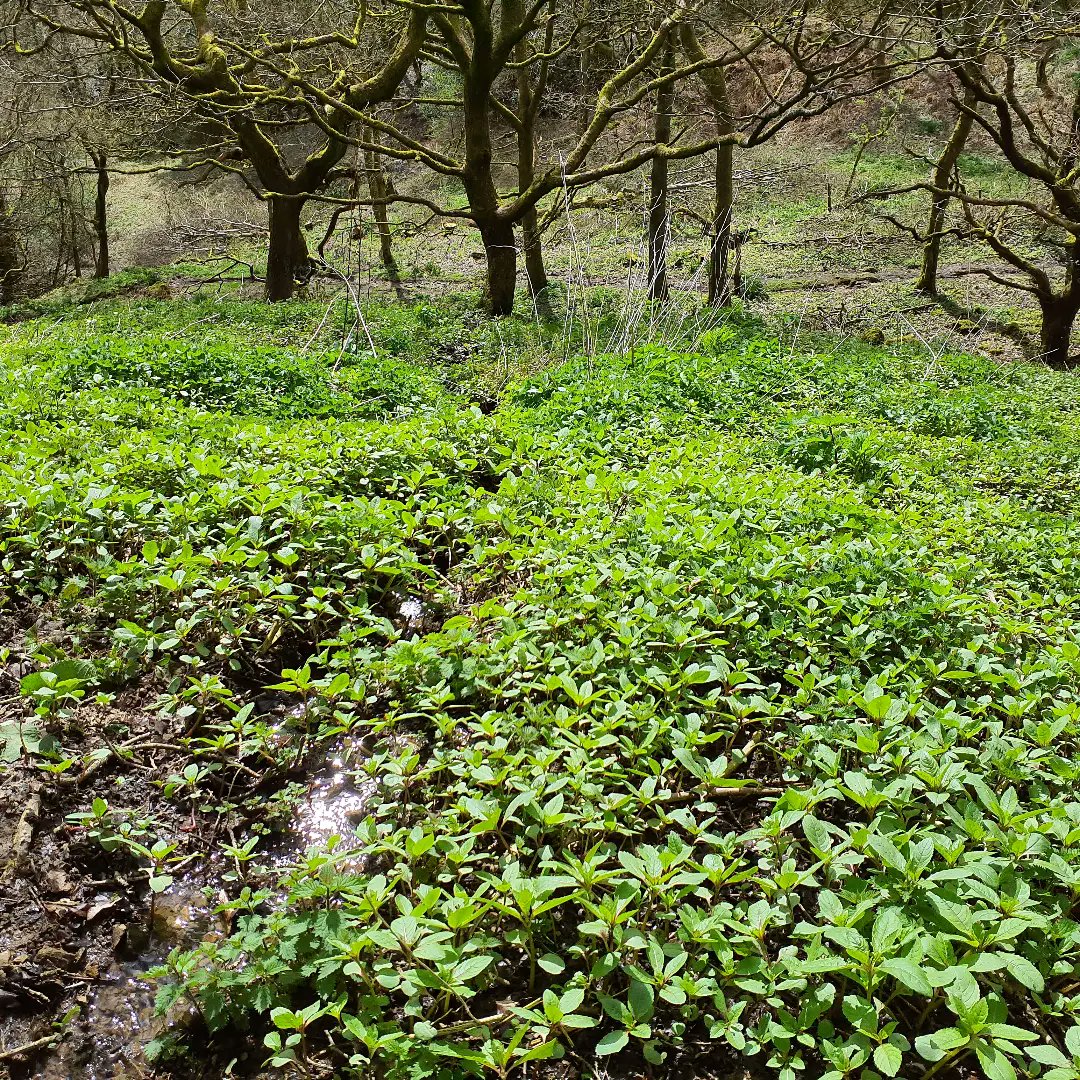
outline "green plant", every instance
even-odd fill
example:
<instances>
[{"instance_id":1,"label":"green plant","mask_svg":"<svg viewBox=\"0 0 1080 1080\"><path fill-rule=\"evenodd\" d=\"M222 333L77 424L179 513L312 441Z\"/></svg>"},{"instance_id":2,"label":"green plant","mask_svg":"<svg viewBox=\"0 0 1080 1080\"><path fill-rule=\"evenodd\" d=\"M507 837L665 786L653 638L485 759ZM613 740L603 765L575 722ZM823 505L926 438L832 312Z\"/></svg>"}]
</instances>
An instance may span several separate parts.
<instances>
[{"instance_id":1,"label":"green plant","mask_svg":"<svg viewBox=\"0 0 1080 1080\"><path fill-rule=\"evenodd\" d=\"M48 667L24 676L19 684L21 692L35 701L37 715L46 717L78 702L85 696L87 685L96 681L98 675L93 663L89 661L61 660Z\"/></svg>"},{"instance_id":2,"label":"green plant","mask_svg":"<svg viewBox=\"0 0 1080 1080\"><path fill-rule=\"evenodd\" d=\"M53 408L48 379L5 400L3 590L23 606L53 605L70 637L94 643L95 683L153 685L171 759L164 784L196 821L220 818L229 933L172 954L162 966L162 1002L195 1001L212 1033L250 1029L283 1067L404 1078L520 1075L547 1057L667 1068L710 1043L768 1074L911 1078L976 1067L996 1080L1075 1068L1080 948L1073 918L1080 895L1076 748L1080 739L1080 603L1076 595L1080 391L1061 374L946 355L932 373L916 354L810 340L795 350L744 317L708 331L696 351L650 346L579 357L512 380L487 414L450 395L421 410L296 424L295 416L163 403L114 384L87 386ZM309 848L264 835L302 804L311 771L362 790L359 811ZM74 819L159 882L177 873L179 852L153 844L162 830L99 801ZM431 306L432 337L463 328L476 348L452 360L474 386L488 385L491 340L453 304ZM411 350L415 310L388 311L372 335ZM93 703L70 695L37 720L78 725ZM266 332L296 330L275 311Z\"/></svg>"}]
</instances>

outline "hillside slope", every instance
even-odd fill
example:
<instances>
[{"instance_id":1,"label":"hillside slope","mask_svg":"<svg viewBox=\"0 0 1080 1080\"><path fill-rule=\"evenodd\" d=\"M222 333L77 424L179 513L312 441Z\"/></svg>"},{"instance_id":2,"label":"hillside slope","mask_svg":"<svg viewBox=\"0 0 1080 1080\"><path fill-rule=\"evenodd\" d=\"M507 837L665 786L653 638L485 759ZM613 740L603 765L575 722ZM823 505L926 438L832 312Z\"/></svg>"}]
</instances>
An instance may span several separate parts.
<instances>
[{"instance_id":1,"label":"hillside slope","mask_svg":"<svg viewBox=\"0 0 1080 1080\"><path fill-rule=\"evenodd\" d=\"M0 589L4 837L14 851L0 905L7 1044L43 1039L81 992L57 972L130 983L155 965L172 1025L164 1035L141 1013L134 1033L89 996L41 1075L109 1075L91 1041L130 1061L144 1044L178 1075L221 1076L233 1056L255 1069L266 1056L305 1075L504 1076L531 1060L530 1076L590 1076L602 1056L614 1075L729 1075L747 1068L770 1075L925 1075L965 1063L997 1080L1080 1057L1080 931L1073 915L1080 890L1080 573L1080 389L1068 377L1039 369L811 341L792 347L738 321L709 330L688 353L658 346L558 363L510 382L486 413L462 389L490 378L477 358L374 324L374 354L303 348L317 330L255 305L237 305L232 329L201 325L199 311L161 302L108 315L22 325L3 348L0 462ZM33 898L63 914L43 924Z\"/></svg>"}]
</instances>

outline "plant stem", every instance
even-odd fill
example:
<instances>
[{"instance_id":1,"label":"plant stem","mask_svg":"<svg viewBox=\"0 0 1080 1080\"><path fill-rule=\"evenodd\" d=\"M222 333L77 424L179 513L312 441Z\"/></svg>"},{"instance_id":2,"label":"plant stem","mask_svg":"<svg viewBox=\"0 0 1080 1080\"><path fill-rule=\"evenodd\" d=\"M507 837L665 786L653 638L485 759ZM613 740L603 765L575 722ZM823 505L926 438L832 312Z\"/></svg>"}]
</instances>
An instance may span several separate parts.
<instances>
[{"instance_id":1,"label":"plant stem","mask_svg":"<svg viewBox=\"0 0 1080 1080\"><path fill-rule=\"evenodd\" d=\"M922 1080L930 1080L938 1072L947 1065L952 1063L956 1058L966 1053L969 1048L966 1046L951 1051L938 1061L931 1066L923 1075Z\"/></svg>"}]
</instances>

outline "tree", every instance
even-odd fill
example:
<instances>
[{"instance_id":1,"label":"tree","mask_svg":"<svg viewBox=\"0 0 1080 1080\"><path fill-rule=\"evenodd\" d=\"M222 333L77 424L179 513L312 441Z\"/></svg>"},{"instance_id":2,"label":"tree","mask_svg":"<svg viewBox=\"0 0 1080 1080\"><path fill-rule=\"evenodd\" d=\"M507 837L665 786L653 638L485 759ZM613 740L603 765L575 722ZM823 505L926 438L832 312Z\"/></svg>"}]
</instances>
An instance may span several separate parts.
<instances>
[{"instance_id":1,"label":"tree","mask_svg":"<svg viewBox=\"0 0 1080 1080\"><path fill-rule=\"evenodd\" d=\"M892 5L873 3L846 6L809 2L796 5L779 17L772 9L723 0L706 3L696 20L685 20L678 29L682 53L696 71L711 112L716 147L712 207L708 223L709 245L708 295L711 303L725 305L732 298L731 254L735 246L735 164L738 152L766 144L790 125L821 114L843 102L876 93L911 77L918 68L920 57L901 43L919 39L910 33L915 15L898 13Z\"/></svg>"},{"instance_id":2,"label":"tree","mask_svg":"<svg viewBox=\"0 0 1080 1080\"><path fill-rule=\"evenodd\" d=\"M393 253L392 236L388 215L388 207L391 201L391 183L380 158L370 148L366 151L365 164L368 180L368 185L379 242L380 259L387 274L394 283L398 280L398 267Z\"/></svg>"},{"instance_id":3,"label":"tree","mask_svg":"<svg viewBox=\"0 0 1080 1080\"><path fill-rule=\"evenodd\" d=\"M16 298L16 287L23 268L20 262L17 245L15 225L9 198L6 192L0 189L0 306L8 306L14 303Z\"/></svg>"},{"instance_id":4,"label":"tree","mask_svg":"<svg viewBox=\"0 0 1080 1080\"><path fill-rule=\"evenodd\" d=\"M11 304L20 296L51 288L73 273L78 275L93 258L84 156L80 139L85 129L82 115L69 94L79 78L66 68L57 71L42 63L14 66L7 57L0 57L0 206L0 303Z\"/></svg>"},{"instance_id":5,"label":"tree","mask_svg":"<svg viewBox=\"0 0 1080 1080\"><path fill-rule=\"evenodd\" d=\"M974 125L973 111L977 102L973 94L966 92L959 106L956 121L935 165L932 183L931 206L924 238L922 261L915 288L932 296L938 293L938 273L941 245L944 234L947 212L952 195L959 183L957 167Z\"/></svg>"},{"instance_id":6,"label":"tree","mask_svg":"<svg viewBox=\"0 0 1080 1080\"><path fill-rule=\"evenodd\" d=\"M527 233L526 256L537 254L535 222L538 204L553 192L567 193L613 175L633 172L657 158L670 160L697 156L717 146L715 133L670 144L657 144L637 121L640 105L665 88L687 81L699 69L693 64L678 64L658 75L653 73L670 34L695 14L697 0L678 0L656 19L650 32L627 31L627 47L595 90L589 90L584 118L576 131L567 128L561 138L549 140L543 161L536 157L536 119L544 104L552 63L578 45L599 35L616 36L610 21L591 23L611 15L604 6L564 0L463 0L457 7L430 6L433 32L421 51L426 66L448 72L454 89L439 98L421 98L426 105L454 110L461 118L461 139L413 133L399 122L356 108L342 97L291 72L290 77L307 94L312 117L327 109L348 113L360 124L371 124L381 139L371 148L380 156L415 162L460 184L463 202L449 205L426 195L396 195L396 201L414 203L440 215L471 221L481 235L487 264L486 289L490 310L498 316L511 312L516 292L518 256L516 229L523 224ZM514 142L516 171L508 174L496 161L496 139L505 135ZM288 69L277 57L263 57L261 61L282 77ZM534 288L547 281L537 259L529 273ZM641 22L640 6L625 15L632 28Z\"/></svg>"},{"instance_id":7,"label":"tree","mask_svg":"<svg viewBox=\"0 0 1080 1080\"><path fill-rule=\"evenodd\" d=\"M14 213L12 185L8 175L8 164L21 148L19 132L23 122L17 97L11 93L10 84L8 92L0 103L0 306L9 306L15 302L17 285L24 270L23 260L20 256Z\"/></svg>"},{"instance_id":8,"label":"tree","mask_svg":"<svg viewBox=\"0 0 1080 1080\"><path fill-rule=\"evenodd\" d=\"M928 190L938 207L953 199L961 209L962 222L955 228L960 237L981 241L1006 265L1004 271L993 266L969 269L998 284L1031 295L1041 311L1039 358L1054 368L1071 368L1079 363L1069 348L1080 305L1080 92L1075 59L1080 33L1065 11L1058 15L1044 9L1037 16L1022 5L1003 4L936 11L937 54L961 89L960 113L985 136L1017 175L1019 193L990 197L970 190L961 172L955 183L946 182L940 170L930 182L870 193L880 199L915 190Z\"/></svg>"},{"instance_id":9,"label":"tree","mask_svg":"<svg viewBox=\"0 0 1080 1080\"><path fill-rule=\"evenodd\" d=\"M1080 134L1080 82L1076 75L1075 52L1080 35L1063 27L1041 27L1032 34L1030 12L1017 12L994 22L999 44L992 62L980 63L964 49L942 49L970 103L963 108L996 145L1015 171L1042 189L1045 198L982 199L961 190L959 196L971 234L985 241L1021 277L1006 278L988 273L994 280L1034 295L1041 312L1040 357L1052 367L1069 368L1078 362L1070 353L1071 336L1080 306L1080 174L1077 169ZM1022 244L1010 236L1017 215L1031 218L1037 238L1057 265L1049 270L1024 252ZM1035 76L1034 89L1021 83L1017 73L1025 67ZM985 210L997 211L994 219L982 216ZM1010 44L1007 52L1000 42L1006 34Z\"/></svg>"},{"instance_id":10,"label":"tree","mask_svg":"<svg viewBox=\"0 0 1080 1080\"><path fill-rule=\"evenodd\" d=\"M650 299L661 302L668 300L668 283L667 256L671 233L669 207L669 162L666 156L658 154L651 161L648 216L649 284ZM671 81L665 81L657 88L654 120L653 139L655 146L668 146L672 136L672 111L674 106L675 86ZM675 55L674 42L670 33L664 44L660 72L663 77L673 69Z\"/></svg>"},{"instance_id":11,"label":"tree","mask_svg":"<svg viewBox=\"0 0 1080 1080\"><path fill-rule=\"evenodd\" d=\"M110 177L107 152L104 148L89 146L87 152L91 159L95 173L94 230L96 239L95 262L95 277L100 279L110 277L110 255L107 199L110 186Z\"/></svg>"},{"instance_id":12,"label":"tree","mask_svg":"<svg viewBox=\"0 0 1080 1080\"><path fill-rule=\"evenodd\" d=\"M728 267L735 202L734 171L735 144L728 140L735 130L725 64L709 66L701 63L707 56L692 25L686 24L681 29L682 47L688 59L701 65L700 78L704 86L711 110L718 141L715 157L713 204L709 228L708 301L713 305L726 306L731 300L731 285Z\"/></svg>"},{"instance_id":13,"label":"tree","mask_svg":"<svg viewBox=\"0 0 1080 1080\"><path fill-rule=\"evenodd\" d=\"M515 48L514 64L517 78L517 107L514 111L517 149L517 182L519 191L529 190L535 179L537 156L537 125L541 106L545 100L554 50L555 18L548 18L538 47L530 34L524 35ZM533 203L522 215L522 244L527 281L531 294L535 297L541 296L549 284L544 258L537 206ZM519 22L525 18L520 4L511 14Z\"/></svg>"},{"instance_id":14,"label":"tree","mask_svg":"<svg viewBox=\"0 0 1080 1080\"><path fill-rule=\"evenodd\" d=\"M304 205L326 189L347 152L356 114L377 102L390 99L418 55L426 33L428 10L421 5L355 3L343 30L341 11L316 5L306 12L266 5L222 3L211 0L146 0L137 9L111 0L28 0L18 23L18 47L23 54L45 49L56 37L82 38L108 49L154 81L158 94L187 101L202 123L205 139L179 151L192 167L203 165L236 173L268 207L267 300L283 300L293 295L297 274L308 265L309 255L301 223ZM305 110L294 80L329 91L340 104L313 117ZM315 31L302 38L289 30L294 20Z\"/></svg>"}]
</instances>

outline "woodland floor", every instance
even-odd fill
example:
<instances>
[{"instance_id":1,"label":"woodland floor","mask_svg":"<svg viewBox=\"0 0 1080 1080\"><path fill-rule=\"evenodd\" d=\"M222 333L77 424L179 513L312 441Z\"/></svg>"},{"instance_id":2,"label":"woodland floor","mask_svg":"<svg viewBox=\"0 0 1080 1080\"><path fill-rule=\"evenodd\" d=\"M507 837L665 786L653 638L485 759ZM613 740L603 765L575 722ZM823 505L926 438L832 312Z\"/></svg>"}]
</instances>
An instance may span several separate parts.
<instances>
[{"instance_id":1,"label":"woodland floor","mask_svg":"<svg viewBox=\"0 0 1080 1080\"><path fill-rule=\"evenodd\" d=\"M591 628L606 586L589 575L613 573L631 598L643 579L662 610L669 565L696 584L722 575L701 546L732 527L715 499L699 523L688 508L729 480L747 488L730 503L762 536L785 535L778 561L811 544L804 565L833 603L855 595L876 628L806 629L805 648L827 670L864 679L926 659L960 669L959 655L977 635L1003 640L996 663L1026 672L1076 634L1075 589L1076 391L1059 377L1027 366L1032 314L975 273L984 264L951 251L942 303L915 296L908 285L915 254L886 241L861 248L850 211L822 212L814 194L804 215L765 215L743 265L759 291L730 324L683 302L697 279L690 233L672 310L653 313L619 295L639 264L611 243L585 274L571 244L552 257L566 316L542 327L529 311L501 326L486 323L458 292L477 267L450 232L438 276L416 262L397 290L370 268L364 327L319 284L299 302L269 312L236 280L197 287L191 265L119 281L116 296L75 289L16 315L0 351L7 374L0 521L0 1071L15 1080L96 1080L267 1074L263 1042L231 1019L214 1040L186 1002L157 1017L147 969L192 950L206 966L236 929L236 911L214 912L248 881L235 848L258 837L253 886L272 881L270 903L301 904L296 866L371 815L417 827L451 811L439 799L387 781L386 759L426 744L413 718L386 735L380 716L442 716L421 668L435 655L457 672L453 705L478 726L436 745L446 755L553 671L551 657L520 657L480 676L504 620L524 604L541 638L561 620ZM793 683L769 700L777 730L735 775L756 794L720 805L717 830L745 837L761 826L801 767L783 758ZM692 1032L657 1072L632 1051L612 1064L610 1076L741 1077L748 1061ZM752 589L780 573L774 625L807 619L798 554L780 571L762 554ZM954 596L955 608L904 592L903 627L877 626L885 585L906 574ZM255 757L207 750L198 737L221 731L242 704L257 721ZM783 682L764 658L788 647L761 639L751 619L733 630L766 697ZM584 645L568 630L581 670L568 669L570 703L587 713L589 692L608 678L582 661ZM799 706L797 729L849 716L855 685L836 701ZM151 906L145 849L163 837L171 843L167 882ZM316 602L298 614L281 580L303 594L317 578L334 596L324 625ZM584 1043L563 1061L533 1066L552 1078L588 1075ZM163 1034L188 1046L155 1072L142 1050ZM333 687L325 639L350 652L348 689ZM309 695L291 685L316 654L327 663L326 681ZM331 1038L305 1075L330 1076L343 1060ZM218 544L232 570L216 579L196 557ZM651 343L661 357L639 374L617 366ZM455 618L469 616L486 627L470 645L455 638ZM596 634L617 636L630 608L612 609ZM682 711L701 707L689 686L666 692ZM261 546L281 563L272 588L256 556ZM693 806L702 788L693 777L670 797ZM897 551L863 556L861 530L878 542ZM678 610L657 634L689 634ZM630 570L611 565L609 546L631 552ZM667 508L655 516L627 477ZM363 626L369 637L342 644L343 627ZM605 520L588 542L576 533L596 516ZM313 576L289 579L299 552ZM1061 674L1058 705L1079 688ZM629 773L615 787L639 790L643 776ZM71 676L70 661L90 662L93 674ZM537 681L515 687L514 663ZM823 233L841 241L818 258ZM924 528L925 545L898 539Z\"/></svg>"}]
</instances>

